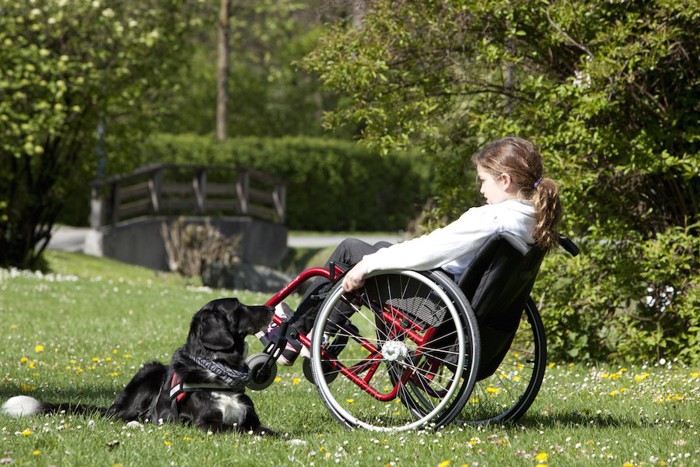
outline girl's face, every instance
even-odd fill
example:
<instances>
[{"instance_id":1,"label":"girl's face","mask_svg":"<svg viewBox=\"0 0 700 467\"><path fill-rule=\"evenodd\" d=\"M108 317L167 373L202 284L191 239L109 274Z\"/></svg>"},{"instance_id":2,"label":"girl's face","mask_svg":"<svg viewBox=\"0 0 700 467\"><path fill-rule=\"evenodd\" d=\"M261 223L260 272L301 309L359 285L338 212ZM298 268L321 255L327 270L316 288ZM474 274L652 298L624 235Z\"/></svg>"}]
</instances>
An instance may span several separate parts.
<instances>
[{"instance_id":1,"label":"girl's face","mask_svg":"<svg viewBox=\"0 0 700 467\"><path fill-rule=\"evenodd\" d=\"M500 176L496 177L482 168L481 166L477 165L477 169L478 179L481 185L480 192L485 198L487 204L496 204L509 199L513 198L512 194L507 190L511 185L510 176L506 174L501 174Z\"/></svg>"}]
</instances>

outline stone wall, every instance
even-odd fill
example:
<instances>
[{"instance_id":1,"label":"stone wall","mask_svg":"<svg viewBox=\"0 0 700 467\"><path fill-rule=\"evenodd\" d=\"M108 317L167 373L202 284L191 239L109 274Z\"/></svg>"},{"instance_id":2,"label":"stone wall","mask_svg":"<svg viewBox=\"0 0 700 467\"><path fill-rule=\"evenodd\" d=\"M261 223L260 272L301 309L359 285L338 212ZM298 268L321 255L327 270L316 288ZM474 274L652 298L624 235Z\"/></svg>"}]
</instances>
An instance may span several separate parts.
<instances>
[{"instance_id":1,"label":"stone wall","mask_svg":"<svg viewBox=\"0 0 700 467\"><path fill-rule=\"evenodd\" d=\"M177 217L158 216L133 219L93 229L86 240L85 253L107 257L157 270L168 271L167 255L161 233L161 226L164 222L168 224L178 219ZM283 225L246 217L221 217L210 219L211 224L217 228L226 236L241 235L239 247L241 260L244 264L259 265L274 268L279 265L287 250L287 228ZM189 222L204 224L205 217L184 217Z\"/></svg>"}]
</instances>

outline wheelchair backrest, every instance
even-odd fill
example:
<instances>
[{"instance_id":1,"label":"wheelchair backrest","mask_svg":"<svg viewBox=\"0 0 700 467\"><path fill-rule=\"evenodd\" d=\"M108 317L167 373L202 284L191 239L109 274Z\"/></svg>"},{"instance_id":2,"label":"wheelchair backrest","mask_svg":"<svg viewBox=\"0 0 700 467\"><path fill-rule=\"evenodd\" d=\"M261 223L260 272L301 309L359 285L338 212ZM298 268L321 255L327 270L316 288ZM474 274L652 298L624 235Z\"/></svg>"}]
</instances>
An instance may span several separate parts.
<instances>
[{"instance_id":1,"label":"wheelchair backrest","mask_svg":"<svg viewBox=\"0 0 700 467\"><path fill-rule=\"evenodd\" d=\"M458 283L475 312L479 326L482 346L479 379L489 376L494 372L510 347L534 283L545 252L539 248L526 244L522 239L511 233L503 232L490 237L480 249L471 265L463 274Z\"/></svg>"}]
</instances>

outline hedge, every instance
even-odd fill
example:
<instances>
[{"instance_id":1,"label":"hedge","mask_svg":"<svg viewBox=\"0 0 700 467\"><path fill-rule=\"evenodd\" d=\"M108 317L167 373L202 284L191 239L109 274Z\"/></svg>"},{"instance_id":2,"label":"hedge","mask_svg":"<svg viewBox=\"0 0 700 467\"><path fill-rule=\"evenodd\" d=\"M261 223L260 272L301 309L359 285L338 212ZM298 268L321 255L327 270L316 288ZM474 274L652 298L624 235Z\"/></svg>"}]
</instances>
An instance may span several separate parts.
<instances>
[{"instance_id":1,"label":"hedge","mask_svg":"<svg viewBox=\"0 0 700 467\"><path fill-rule=\"evenodd\" d=\"M152 163L178 163L240 166L257 169L281 178L287 183L287 224L290 229L321 231L393 231L403 229L418 214L423 203L430 195L428 164L416 154L396 153L381 155L353 142L333 139L301 137L267 138L250 137L230 139L220 143L208 136L159 134L153 136L140 148L139 153L130 163L140 165Z\"/></svg>"}]
</instances>

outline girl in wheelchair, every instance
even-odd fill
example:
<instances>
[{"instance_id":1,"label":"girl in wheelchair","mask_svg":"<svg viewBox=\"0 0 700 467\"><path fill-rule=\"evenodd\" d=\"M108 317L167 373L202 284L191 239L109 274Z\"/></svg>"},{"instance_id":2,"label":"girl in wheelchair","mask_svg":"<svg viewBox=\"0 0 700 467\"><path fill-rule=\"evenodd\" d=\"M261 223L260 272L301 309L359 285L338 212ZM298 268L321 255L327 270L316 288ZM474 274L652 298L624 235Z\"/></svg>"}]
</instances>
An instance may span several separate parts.
<instances>
[{"instance_id":1,"label":"girl in wheelchair","mask_svg":"<svg viewBox=\"0 0 700 467\"><path fill-rule=\"evenodd\" d=\"M562 215L557 183L550 178L545 177L543 160L536 147L525 139L509 136L491 142L472 157L477 171L480 190L485 199L485 205L471 208L455 221L426 235L394 245L385 242L371 245L356 239L347 239L340 243L327 262L326 268L334 264L346 272L342 280L342 286L346 293L362 287L368 274L388 270L409 270L424 271L440 269L457 281L468 267L479 249L492 234L510 232L528 243L546 251L559 244L559 238L556 230ZM299 332L306 334L311 332L318 309L330 284L326 278L317 278L313 282L290 321ZM291 365L303 347L297 341L289 340L286 348L279 358L278 363ZM265 344L272 339L276 328L271 328L266 335L259 336ZM345 320L342 311L331 319L339 324Z\"/></svg>"}]
</instances>

